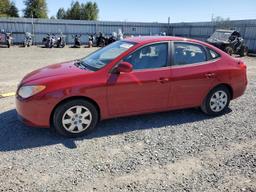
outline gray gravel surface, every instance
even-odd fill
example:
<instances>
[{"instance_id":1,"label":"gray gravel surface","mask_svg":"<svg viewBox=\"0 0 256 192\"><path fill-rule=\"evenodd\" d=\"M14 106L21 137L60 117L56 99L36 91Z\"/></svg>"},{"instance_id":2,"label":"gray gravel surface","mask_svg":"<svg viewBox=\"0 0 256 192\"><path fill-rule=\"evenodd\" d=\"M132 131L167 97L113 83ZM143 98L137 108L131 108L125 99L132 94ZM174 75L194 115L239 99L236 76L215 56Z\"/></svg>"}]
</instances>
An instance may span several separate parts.
<instances>
[{"instance_id":1,"label":"gray gravel surface","mask_svg":"<svg viewBox=\"0 0 256 192\"><path fill-rule=\"evenodd\" d=\"M192 109L114 119L101 122L98 129L90 135L79 139L66 139L56 135L47 129L28 128L17 121L13 96L0 100L0 191L146 191L180 191L184 192L193 191L213 191L256 192L256 186L256 62L256 58L248 57L244 59L248 65L249 86L244 96L231 102L230 109L225 115L214 118L210 118L204 115L197 109ZM32 48L31 53L22 55L23 49L14 48L4 54L9 53L11 57L0 60L1 73L0 77L1 89L7 91L8 87L1 84L5 82L18 82L21 77L32 69L43 65L44 60L48 63L69 59L80 57L88 50L84 49L68 50L52 50L57 56L46 49ZM4 65L8 62L13 64L9 68ZM2 58L4 50L0 49L0 57ZM21 62L16 64L18 55ZM9 89L15 89L14 85L10 85ZM25 66L17 66L25 63L29 63ZM35 55L42 55L38 59Z\"/></svg>"}]
</instances>

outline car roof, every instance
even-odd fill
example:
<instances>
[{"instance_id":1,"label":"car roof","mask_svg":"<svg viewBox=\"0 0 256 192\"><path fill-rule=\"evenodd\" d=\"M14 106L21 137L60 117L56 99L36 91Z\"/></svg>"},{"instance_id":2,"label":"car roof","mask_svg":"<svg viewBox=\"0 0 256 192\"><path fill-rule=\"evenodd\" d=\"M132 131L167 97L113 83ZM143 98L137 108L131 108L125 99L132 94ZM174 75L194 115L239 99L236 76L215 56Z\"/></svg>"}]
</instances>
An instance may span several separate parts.
<instances>
[{"instance_id":1,"label":"car roof","mask_svg":"<svg viewBox=\"0 0 256 192\"><path fill-rule=\"evenodd\" d=\"M182 37L166 36L137 36L139 37L126 38L125 41L128 41L138 43L146 43L162 41L186 41L190 40L193 41L191 40L193 39L190 39ZM197 40L193 40L194 41L195 41Z\"/></svg>"},{"instance_id":2,"label":"car roof","mask_svg":"<svg viewBox=\"0 0 256 192\"><path fill-rule=\"evenodd\" d=\"M159 42L164 41L178 41L183 42L194 43L202 45L212 49L218 52L216 47L205 42L199 40L182 37L166 36L139 36L141 37L136 37L128 38L124 39L124 41L136 43L141 44L146 44Z\"/></svg>"}]
</instances>

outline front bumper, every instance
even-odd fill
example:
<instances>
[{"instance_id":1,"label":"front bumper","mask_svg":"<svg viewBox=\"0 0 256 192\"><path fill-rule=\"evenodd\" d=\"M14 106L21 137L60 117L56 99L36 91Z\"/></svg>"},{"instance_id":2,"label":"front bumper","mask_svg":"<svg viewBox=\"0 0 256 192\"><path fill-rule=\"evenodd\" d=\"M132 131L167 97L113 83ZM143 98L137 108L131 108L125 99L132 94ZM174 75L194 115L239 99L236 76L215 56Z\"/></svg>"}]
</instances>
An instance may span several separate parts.
<instances>
[{"instance_id":1,"label":"front bumper","mask_svg":"<svg viewBox=\"0 0 256 192\"><path fill-rule=\"evenodd\" d=\"M18 115L18 119L22 121L25 124L29 126L38 127L50 128L50 118L51 112L47 107L43 101L38 100L34 99L24 100L22 99L18 96L16 96L16 110Z\"/></svg>"}]
</instances>

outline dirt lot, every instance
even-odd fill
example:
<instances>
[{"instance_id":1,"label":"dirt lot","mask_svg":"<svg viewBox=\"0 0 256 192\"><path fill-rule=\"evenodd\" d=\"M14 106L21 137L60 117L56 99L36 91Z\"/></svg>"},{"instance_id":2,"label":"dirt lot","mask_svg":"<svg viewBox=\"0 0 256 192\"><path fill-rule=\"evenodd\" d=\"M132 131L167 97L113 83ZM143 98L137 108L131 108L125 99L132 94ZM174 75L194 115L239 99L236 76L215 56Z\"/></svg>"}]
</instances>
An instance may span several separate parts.
<instances>
[{"instance_id":1,"label":"dirt lot","mask_svg":"<svg viewBox=\"0 0 256 192\"><path fill-rule=\"evenodd\" d=\"M67 139L57 136L47 129L28 128L20 123L16 118L14 97L0 99L0 191L148 191L205 191L209 192L213 191L256 192L256 186L256 65L256 58L248 57L244 59L248 65L249 86L244 96L231 102L230 109L226 114L220 117L210 118L204 115L197 109L192 109L115 119L101 122L97 131L86 137L79 139ZM0 93L14 91L19 80L28 72L39 67L52 63L78 58L88 54L89 49L52 49L34 48L26 49L17 47L9 49L0 48Z\"/></svg>"}]
</instances>

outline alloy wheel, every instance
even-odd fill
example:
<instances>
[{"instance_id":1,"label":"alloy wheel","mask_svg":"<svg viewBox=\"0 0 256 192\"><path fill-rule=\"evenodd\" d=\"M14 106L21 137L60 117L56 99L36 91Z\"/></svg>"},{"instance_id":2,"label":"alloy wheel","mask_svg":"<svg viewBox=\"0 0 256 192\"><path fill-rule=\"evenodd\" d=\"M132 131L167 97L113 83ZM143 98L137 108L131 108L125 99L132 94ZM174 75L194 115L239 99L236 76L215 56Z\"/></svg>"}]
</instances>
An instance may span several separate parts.
<instances>
[{"instance_id":1,"label":"alloy wheel","mask_svg":"<svg viewBox=\"0 0 256 192\"><path fill-rule=\"evenodd\" d=\"M212 95L212 96L210 100L210 107L213 112L219 112L223 110L226 106L228 102L228 97L227 93L221 90L220 90L216 92Z\"/></svg>"},{"instance_id":2,"label":"alloy wheel","mask_svg":"<svg viewBox=\"0 0 256 192\"><path fill-rule=\"evenodd\" d=\"M69 132L74 133L80 133L87 129L90 125L92 121L92 115L89 109L83 106L74 106L70 108L64 113L64 114L62 118L62 124L65 129Z\"/></svg>"}]
</instances>

